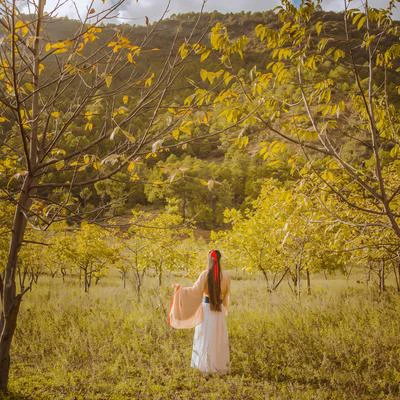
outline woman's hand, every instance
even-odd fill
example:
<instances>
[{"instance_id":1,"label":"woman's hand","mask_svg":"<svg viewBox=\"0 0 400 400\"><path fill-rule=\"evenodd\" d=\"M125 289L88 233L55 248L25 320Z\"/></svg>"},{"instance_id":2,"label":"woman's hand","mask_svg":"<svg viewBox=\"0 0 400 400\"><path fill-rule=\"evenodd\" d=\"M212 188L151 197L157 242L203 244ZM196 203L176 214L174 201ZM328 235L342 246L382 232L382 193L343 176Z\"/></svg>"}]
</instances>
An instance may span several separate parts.
<instances>
[{"instance_id":1,"label":"woman's hand","mask_svg":"<svg viewBox=\"0 0 400 400\"><path fill-rule=\"evenodd\" d=\"M180 289L181 285L177 283L175 283L174 286L174 292L178 291Z\"/></svg>"}]
</instances>

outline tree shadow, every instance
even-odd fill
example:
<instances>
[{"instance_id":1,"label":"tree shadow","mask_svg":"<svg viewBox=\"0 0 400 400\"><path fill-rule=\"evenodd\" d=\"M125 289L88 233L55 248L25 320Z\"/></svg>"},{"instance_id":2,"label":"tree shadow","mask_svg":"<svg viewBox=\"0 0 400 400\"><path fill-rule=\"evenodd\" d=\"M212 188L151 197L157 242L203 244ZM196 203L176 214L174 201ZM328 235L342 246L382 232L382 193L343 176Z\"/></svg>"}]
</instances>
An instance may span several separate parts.
<instances>
[{"instance_id":1,"label":"tree shadow","mask_svg":"<svg viewBox=\"0 0 400 400\"><path fill-rule=\"evenodd\" d=\"M22 394L9 392L10 393L4 394L0 394L0 400L33 400L33 398L29 396L23 395Z\"/></svg>"}]
</instances>

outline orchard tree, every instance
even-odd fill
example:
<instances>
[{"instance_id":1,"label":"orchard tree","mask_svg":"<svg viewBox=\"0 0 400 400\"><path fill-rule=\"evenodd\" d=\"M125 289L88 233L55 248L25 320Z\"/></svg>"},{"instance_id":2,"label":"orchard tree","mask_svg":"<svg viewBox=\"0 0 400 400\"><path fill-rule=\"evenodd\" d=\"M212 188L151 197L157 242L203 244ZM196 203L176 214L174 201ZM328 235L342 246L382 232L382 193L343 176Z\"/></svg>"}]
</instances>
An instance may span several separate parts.
<instances>
[{"instance_id":1,"label":"orchard tree","mask_svg":"<svg viewBox=\"0 0 400 400\"><path fill-rule=\"evenodd\" d=\"M100 278L105 276L109 270L110 266L114 264L118 259L118 253L112 245L112 236L105 231L104 228L94 224L84 222L79 229L64 236L62 240L61 246L57 246L60 257L64 257L75 270L78 271L81 281L83 280L84 291L88 294L94 278L97 283Z\"/></svg>"},{"instance_id":2,"label":"orchard tree","mask_svg":"<svg viewBox=\"0 0 400 400\"><path fill-rule=\"evenodd\" d=\"M277 189L271 181L270 184L266 184L264 188L264 194L254 201L253 209L247 209L243 213L235 209L227 209L224 214L226 222L232 225L232 229L227 231L213 232L211 238L217 245L221 244L223 248L229 249L229 258L233 259L247 271L252 272L258 271L262 273L266 281L268 291L272 291L276 289L283 280L290 268L280 249L285 236L284 228L285 224L282 214L280 211L285 196L290 196L290 192L283 189ZM270 189L274 190L273 196L269 196Z\"/></svg>"},{"instance_id":3,"label":"orchard tree","mask_svg":"<svg viewBox=\"0 0 400 400\"><path fill-rule=\"evenodd\" d=\"M257 271L262 273L267 283L268 292L276 289L287 275L291 275L297 297L301 295L301 276L306 274L308 292L311 292L311 273L321 271L331 271L343 268L346 263L348 253L338 251L343 249L344 243L341 239L341 226L335 221L327 220L317 200L313 195L312 188L305 182L300 181L295 184L285 186L275 180L270 180L265 182L260 195L253 203L253 208L247 210L243 213L234 209L225 211L226 221L232 224L232 230L213 233L212 238L227 247L232 258L250 272Z\"/></svg>"},{"instance_id":4,"label":"orchard tree","mask_svg":"<svg viewBox=\"0 0 400 400\"><path fill-rule=\"evenodd\" d=\"M132 261L136 277L137 284L141 285L141 277L139 270L143 274L145 270L151 269L156 273L159 289L161 286L165 272L174 270L176 265L179 265L185 258L186 253L182 250L178 243L190 237L192 232L191 227L183 224L183 220L181 216L177 214L162 212L156 216L135 212L129 232L130 239L127 243L127 248L132 254L134 258Z\"/></svg>"},{"instance_id":5,"label":"orchard tree","mask_svg":"<svg viewBox=\"0 0 400 400\"><path fill-rule=\"evenodd\" d=\"M78 14L77 30L56 40L48 33L55 20L55 16L61 7L74 9L74 2L69 0L55 4L54 9L46 8L45 0L22 1L12 0L0 0L0 106L1 200L12 204L14 216L8 238L8 249L0 279L1 303L0 330L0 391L7 391L10 363L10 348L16 325L20 304L25 291L18 288L16 277L20 249L25 243L25 232L28 225L45 230L53 223L62 220L96 219L111 206L106 203L87 211L82 205L96 183L110 179L119 172L125 170L132 176L132 185L138 179L134 168L140 156L156 157L170 138L170 133L180 125L184 117L192 112L193 107L189 107L170 123L162 114L170 102L168 95L190 55L206 51L192 39L195 26L182 47L177 44L177 35L156 74L141 55L156 50L150 43L158 24L149 25L144 35L133 42L119 26L107 26L102 23L116 17L124 0L96 2L90 2L84 15Z\"/></svg>"},{"instance_id":6,"label":"orchard tree","mask_svg":"<svg viewBox=\"0 0 400 400\"><path fill-rule=\"evenodd\" d=\"M202 70L201 75L204 85L189 101L198 102L204 97L217 115L213 122L219 126L234 123L243 128L236 139L245 147L249 140L247 132L250 126L264 129L270 136L261 149L266 157L272 152L285 151L286 145L295 146L306 160L305 170L323 184L320 188L326 211L343 224L354 225L354 220L346 217L356 214L357 224L366 227L383 227L392 231L400 239L400 183L399 179L400 157L400 119L397 111L399 103L400 29L393 17L395 2L390 2L387 9L374 9L365 1L362 9L352 9L350 1L344 0L344 6L341 41L332 38L329 25L320 19L320 1L305 0L298 9L289 0L284 0L276 10L278 27L258 25L255 32L260 44L265 49L266 61L262 67L249 67L248 74L235 68L234 57L245 57L246 38L231 39L226 28L220 22L212 29L209 51L219 56L221 64L217 71ZM340 204L355 212L347 215L343 207L329 210L329 204ZM299 157L293 157L289 162L296 166ZM276 146L269 146L272 141L276 142ZM224 103L223 109L217 108Z\"/></svg>"},{"instance_id":7,"label":"orchard tree","mask_svg":"<svg viewBox=\"0 0 400 400\"><path fill-rule=\"evenodd\" d=\"M162 201L179 206L179 212L182 218L182 222L186 222L192 219L200 225L207 227L219 225L223 222L223 210L227 207L231 206L232 200L232 191L229 182L224 177L221 169L216 163L197 159L190 156L179 159L176 155L171 155L164 161L159 162L148 175L148 182L145 186L145 191L147 198L150 202Z\"/></svg>"}]
</instances>

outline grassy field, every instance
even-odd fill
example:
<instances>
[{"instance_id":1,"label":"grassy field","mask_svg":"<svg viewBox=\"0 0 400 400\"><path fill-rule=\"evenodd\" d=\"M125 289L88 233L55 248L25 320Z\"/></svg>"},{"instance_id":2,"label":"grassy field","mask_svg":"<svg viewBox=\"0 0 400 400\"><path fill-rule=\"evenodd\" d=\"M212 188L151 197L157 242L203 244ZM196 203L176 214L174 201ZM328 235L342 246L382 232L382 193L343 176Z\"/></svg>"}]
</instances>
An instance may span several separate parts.
<instances>
[{"instance_id":1,"label":"grassy field","mask_svg":"<svg viewBox=\"0 0 400 400\"><path fill-rule=\"evenodd\" d=\"M120 280L115 276L101 282L87 295L73 282L63 284L59 279L44 278L24 300L12 352L13 360L10 384L13 399L278 399L398 399L400 395L400 296L390 291L382 296L360 284L351 284L341 279L315 280L312 294L297 301L284 286L276 294L267 294L263 279L234 279L232 285L232 303L228 320L231 351L231 373L224 377L204 377L197 371L190 368L190 361L193 330L171 330L166 323L166 312L172 279L166 283L160 294L151 278L147 279L142 303L138 304L132 287L122 288Z\"/></svg>"}]
</instances>

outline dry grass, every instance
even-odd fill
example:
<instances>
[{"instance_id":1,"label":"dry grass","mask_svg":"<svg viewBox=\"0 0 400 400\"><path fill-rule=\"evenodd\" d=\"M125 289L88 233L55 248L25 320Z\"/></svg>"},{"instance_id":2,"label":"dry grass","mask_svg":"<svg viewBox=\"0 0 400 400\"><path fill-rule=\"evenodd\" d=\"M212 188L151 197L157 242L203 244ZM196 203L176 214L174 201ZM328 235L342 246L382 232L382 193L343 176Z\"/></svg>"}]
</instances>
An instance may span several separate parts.
<instances>
[{"instance_id":1,"label":"dry grass","mask_svg":"<svg viewBox=\"0 0 400 400\"><path fill-rule=\"evenodd\" d=\"M234 280L232 288L232 303L228 322L230 338L232 367L229 376L205 378L190 368L190 359L193 331L175 331L166 326L165 309L168 303L171 280L158 292L155 281L147 279L143 302L138 305L133 288L129 287L124 290L116 276L111 276L97 286L86 296L74 281L63 284L60 280L43 279L24 300L13 348L13 362L10 388L15 399L260 399L398 399L400 376L400 296L390 292L381 297L373 290L338 278L329 280L317 279L313 281L313 294L296 301L286 285L272 295L267 294L265 283L258 278Z\"/></svg>"}]
</instances>

